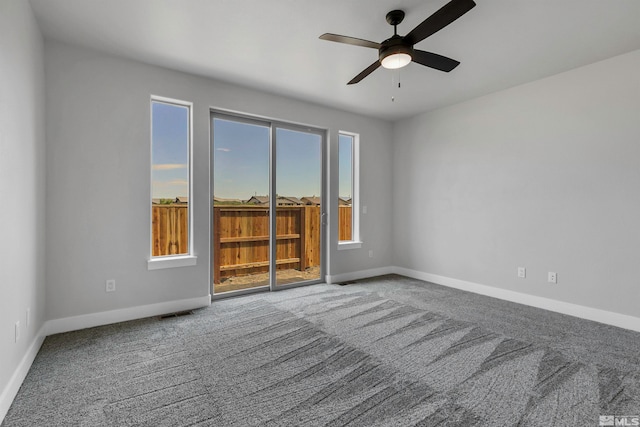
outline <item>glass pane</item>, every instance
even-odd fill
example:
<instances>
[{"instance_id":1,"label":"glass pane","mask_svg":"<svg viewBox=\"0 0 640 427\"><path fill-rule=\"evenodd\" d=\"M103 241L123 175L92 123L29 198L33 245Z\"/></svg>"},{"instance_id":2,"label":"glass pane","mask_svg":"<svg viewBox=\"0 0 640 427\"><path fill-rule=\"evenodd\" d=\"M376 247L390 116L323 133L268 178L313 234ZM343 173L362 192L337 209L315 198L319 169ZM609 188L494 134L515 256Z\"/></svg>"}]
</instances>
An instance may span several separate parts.
<instances>
[{"instance_id":1,"label":"glass pane","mask_svg":"<svg viewBox=\"0 0 640 427\"><path fill-rule=\"evenodd\" d=\"M277 234L276 267L276 284L280 285L310 280L320 279L321 236L322 140L321 135L279 128L276 131L276 195L277 199L276 230Z\"/></svg>"},{"instance_id":2,"label":"glass pane","mask_svg":"<svg viewBox=\"0 0 640 427\"><path fill-rule=\"evenodd\" d=\"M269 153L270 127L215 118L213 122L214 219L213 230L214 235L213 242L214 293L218 293L269 285Z\"/></svg>"},{"instance_id":3,"label":"glass pane","mask_svg":"<svg viewBox=\"0 0 640 427\"><path fill-rule=\"evenodd\" d=\"M353 137L348 135L340 134L339 137L339 197L338 201L339 217L339 241L350 241L353 239L352 234L352 228L353 224L352 211L353 181Z\"/></svg>"},{"instance_id":4,"label":"glass pane","mask_svg":"<svg viewBox=\"0 0 640 427\"><path fill-rule=\"evenodd\" d=\"M180 255L189 253L189 168L189 107L165 102L152 101L152 256Z\"/></svg>"}]
</instances>

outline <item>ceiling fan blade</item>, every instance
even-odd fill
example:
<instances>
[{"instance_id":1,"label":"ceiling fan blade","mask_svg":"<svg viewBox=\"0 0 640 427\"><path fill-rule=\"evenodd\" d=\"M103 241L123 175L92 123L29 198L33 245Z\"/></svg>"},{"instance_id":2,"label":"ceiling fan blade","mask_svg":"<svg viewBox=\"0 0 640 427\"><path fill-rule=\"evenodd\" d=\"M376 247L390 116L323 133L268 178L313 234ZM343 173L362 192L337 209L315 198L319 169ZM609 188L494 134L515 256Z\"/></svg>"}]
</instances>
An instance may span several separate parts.
<instances>
[{"instance_id":1,"label":"ceiling fan blade","mask_svg":"<svg viewBox=\"0 0 640 427\"><path fill-rule=\"evenodd\" d=\"M412 57L412 61L431 68L446 72L449 72L458 66L460 62L447 57L442 56L437 54L420 50L414 50L414 53Z\"/></svg>"},{"instance_id":2,"label":"ceiling fan blade","mask_svg":"<svg viewBox=\"0 0 640 427\"><path fill-rule=\"evenodd\" d=\"M421 41L450 24L472 9L477 4L472 0L452 0L421 23L405 36L405 40L409 41L413 45Z\"/></svg>"},{"instance_id":3,"label":"ceiling fan blade","mask_svg":"<svg viewBox=\"0 0 640 427\"><path fill-rule=\"evenodd\" d=\"M381 65L380 61L376 61L347 83L349 85L355 84L359 82L370 74L374 71Z\"/></svg>"},{"instance_id":4,"label":"ceiling fan blade","mask_svg":"<svg viewBox=\"0 0 640 427\"><path fill-rule=\"evenodd\" d=\"M358 46L370 48L379 49L380 47L380 43L378 43L362 39L346 36L328 33L325 33L319 37L320 39L330 41L348 44Z\"/></svg>"}]
</instances>

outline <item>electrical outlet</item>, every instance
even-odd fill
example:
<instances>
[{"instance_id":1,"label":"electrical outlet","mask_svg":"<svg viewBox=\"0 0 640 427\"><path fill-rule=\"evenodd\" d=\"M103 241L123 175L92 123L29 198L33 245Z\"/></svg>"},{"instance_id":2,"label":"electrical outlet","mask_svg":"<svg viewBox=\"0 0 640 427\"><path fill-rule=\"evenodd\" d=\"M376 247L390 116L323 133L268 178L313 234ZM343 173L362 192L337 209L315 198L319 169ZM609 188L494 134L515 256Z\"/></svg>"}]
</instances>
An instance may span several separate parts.
<instances>
[{"instance_id":1,"label":"electrical outlet","mask_svg":"<svg viewBox=\"0 0 640 427\"><path fill-rule=\"evenodd\" d=\"M366 205L363 205L362 212L363 214L367 214L367 212L368 210Z\"/></svg>"},{"instance_id":2,"label":"electrical outlet","mask_svg":"<svg viewBox=\"0 0 640 427\"><path fill-rule=\"evenodd\" d=\"M20 332L21 334L20 327L20 321L17 321L15 324L15 343L17 343L19 341L20 337Z\"/></svg>"},{"instance_id":3,"label":"electrical outlet","mask_svg":"<svg viewBox=\"0 0 640 427\"><path fill-rule=\"evenodd\" d=\"M116 283L114 279L111 279L106 281L106 285L105 290L107 292L115 292L116 290Z\"/></svg>"},{"instance_id":4,"label":"electrical outlet","mask_svg":"<svg viewBox=\"0 0 640 427\"><path fill-rule=\"evenodd\" d=\"M26 327L29 327L30 323L30 308L27 308L26 311Z\"/></svg>"},{"instance_id":5,"label":"electrical outlet","mask_svg":"<svg viewBox=\"0 0 640 427\"><path fill-rule=\"evenodd\" d=\"M557 282L557 273L553 272L548 272L548 282L551 283L556 284Z\"/></svg>"},{"instance_id":6,"label":"electrical outlet","mask_svg":"<svg viewBox=\"0 0 640 427\"><path fill-rule=\"evenodd\" d=\"M369 253L369 258L373 258L374 256L374 252L373 250L369 250L368 255Z\"/></svg>"},{"instance_id":7,"label":"electrical outlet","mask_svg":"<svg viewBox=\"0 0 640 427\"><path fill-rule=\"evenodd\" d=\"M521 278L526 278L526 268L522 267L518 267L517 272L518 277Z\"/></svg>"}]
</instances>

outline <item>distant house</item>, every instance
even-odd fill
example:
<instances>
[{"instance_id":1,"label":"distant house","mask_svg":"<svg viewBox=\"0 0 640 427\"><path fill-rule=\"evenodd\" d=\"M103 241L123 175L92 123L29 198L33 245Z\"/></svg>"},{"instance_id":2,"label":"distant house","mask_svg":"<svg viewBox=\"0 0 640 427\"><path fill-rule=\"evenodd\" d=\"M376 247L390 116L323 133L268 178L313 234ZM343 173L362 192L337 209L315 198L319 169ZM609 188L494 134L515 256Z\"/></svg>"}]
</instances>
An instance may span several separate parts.
<instances>
[{"instance_id":1,"label":"distant house","mask_svg":"<svg viewBox=\"0 0 640 427\"><path fill-rule=\"evenodd\" d=\"M269 196L253 196L248 200L247 199L246 204L261 205L268 205L269 203Z\"/></svg>"},{"instance_id":2,"label":"distant house","mask_svg":"<svg viewBox=\"0 0 640 427\"><path fill-rule=\"evenodd\" d=\"M187 196L178 196L180 197L176 197L175 202L177 204L188 204L189 200L189 197Z\"/></svg>"},{"instance_id":3,"label":"distant house","mask_svg":"<svg viewBox=\"0 0 640 427\"><path fill-rule=\"evenodd\" d=\"M280 206L296 206L303 205L302 201L296 197L284 196L277 196L277 205Z\"/></svg>"},{"instance_id":4,"label":"distant house","mask_svg":"<svg viewBox=\"0 0 640 427\"><path fill-rule=\"evenodd\" d=\"M313 206L320 206L321 204L321 198L316 196L310 196L306 197L302 197L300 200L304 205Z\"/></svg>"},{"instance_id":5,"label":"distant house","mask_svg":"<svg viewBox=\"0 0 640 427\"><path fill-rule=\"evenodd\" d=\"M302 201L296 197L288 196L277 196L277 206L294 206L305 205ZM250 204L264 206L269 206L269 196L254 196L247 200L245 204Z\"/></svg>"},{"instance_id":6,"label":"distant house","mask_svg":"<svg viewBox=\"0 0 640 427\"><path fill-rule=\"evenodd\" d=\"M343 197L339 197L339 206L351 206L352 202L352 199L350 198Z\"/></svg>"}]
</instances>

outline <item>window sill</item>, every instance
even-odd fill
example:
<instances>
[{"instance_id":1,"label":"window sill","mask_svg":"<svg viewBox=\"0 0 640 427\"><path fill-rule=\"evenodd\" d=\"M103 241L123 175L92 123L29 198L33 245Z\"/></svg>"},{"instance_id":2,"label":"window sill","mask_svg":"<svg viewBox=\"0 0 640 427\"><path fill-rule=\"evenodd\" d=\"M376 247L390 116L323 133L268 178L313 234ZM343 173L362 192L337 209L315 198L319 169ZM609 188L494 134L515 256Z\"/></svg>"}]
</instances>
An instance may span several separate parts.
<instances>
[{"instance_id":1,"label":"window sill","mask_svg":"<svg viewBox=\"0 0 640 427\"><path fill-rule=\"evenodd\" d=\"M340 242L339 241L337 250L344 250L357 249L361 248L363 243L360 241L346 241L344 242Z\"/></svg>"},{"instance_id":2,"label":"window sill","mask_svg":"<svg viewBox=\"0 0 640 427\"><path fill-rule=\"evenodd\" d=\"M148 270L154 270L172 268L191 266L196 265L197 260L197 256L190 255L181 256L161 257L149 259L147 262Z\"/></svg>"}]
</instances>

